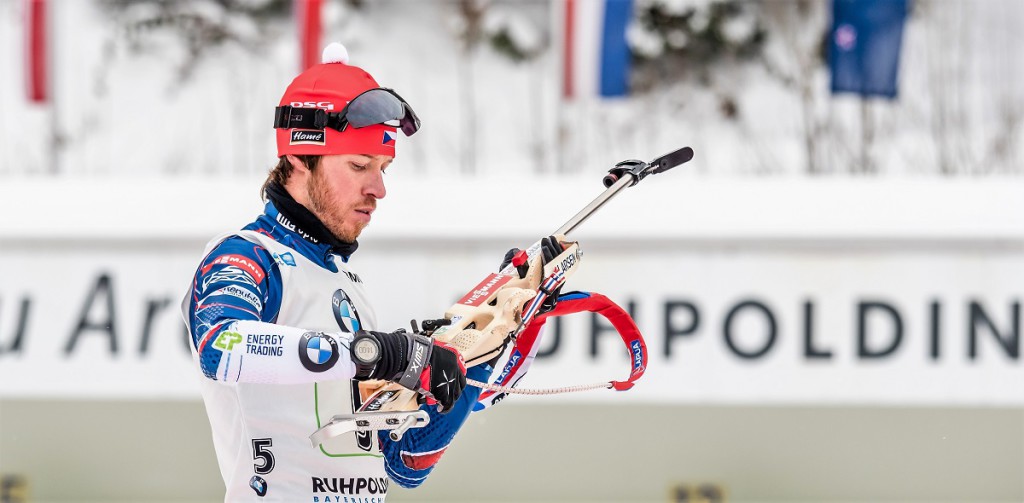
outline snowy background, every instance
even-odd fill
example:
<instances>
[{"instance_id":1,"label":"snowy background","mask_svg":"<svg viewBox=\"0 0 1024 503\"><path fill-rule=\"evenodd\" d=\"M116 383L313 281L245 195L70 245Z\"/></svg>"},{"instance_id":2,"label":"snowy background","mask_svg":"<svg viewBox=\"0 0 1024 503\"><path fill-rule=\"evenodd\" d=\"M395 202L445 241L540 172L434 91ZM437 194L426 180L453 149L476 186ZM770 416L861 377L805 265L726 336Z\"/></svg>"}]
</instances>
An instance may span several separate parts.
<instances>
[{"instance_id":1,"label":"snowy background","mask_svg":"<svg viewBox=\"0 0 1024 503\"><path fill-rule=\"evenodd\" d=\"M324 0L324 39L344 42L356 63L409 100L425 124L413 138L402 137L384 201L355 258L376 299L382 326L397 326L438 311L492 268L509 246L528 244L563 221L599 192L599 174L623 158L649 159L687 144L697 152L694 161L626 193L579 230L585 260L571 287L603 292L621 304L633 303L652 352L651 370L634 392L510 400L471 420L428 483L416 491L394 491L394 501L674 500L679 487L715 483L734 501L1023 501L1024 492L1024 368L1020 364L1020 278L1024 256L1024 1L915 0L905 28L897 100L831 95L823 49L831 10L828 0L638 0L628 36L634 55L631 96L562 99L559 2L538 0ZM0 267L0 475L26 480L33 501L217 501L223 491L175 305L207 238L250 221L260 206L256 190L275 161L271 111L299 67L296 28L288 0L51 0L52 92L48 104L29 104L25 93L24 1L0 0ZM602 341L600 358L589 357L587 324L567 319L563 349L531 372L531 386L564 385L618 377L625 368L610 335ZM771 308L778 342L757 361L737 357L725 343L729 309L751 298ZM904 316L903 345L886 359L858 355L858 302L886 301ZM751 352L766 343L767 319L748 309L734 326L735 343ZM119 351L111 352L105 329L86 331L73 352L65 349L79 320L107 317L118 325ZM865 328L875 349L894 339L884 315ZM835 358L809 359L808 339ZM106 276L110 293L92 296Z\"/></svg>"},{"instance_id":2,"label":"snowy background","mask_svg":"<svg viewBox=\"0 0 1024 503\"><path fill-rule=\"evenodd\" d=\"M628 36L637 61L632 79L634 94L620 99L560 99L560 23L552 1L420 2L409 0L325 1L324 39L344 42L356 63L409 99L425 122L422 132L399 147L403 170L442 175L461 174L575 172L635 157L649 157L689 144L699 154L691 170L711 176L734 174L769 175L876 173L884 175L985 175L1021 172L1024 111L1022 3L1012 0L978 2L915 0L905 31L898 100L862 100L851 95L831 96L822 46L830 20L828 1L747 1L639 0ZM10 153L0 163L0 177L48 174L131 175L263 173L274 162L270 113L298 67L297 38L288 2L258 0L157 2L101 1L57 2L53 11L54 84L52 105L28 104L23 85L23 1L0 2L0 110L0 151ZM683 24L658 31L643 22L653 9ZM716 56L701 55L698 37L710 33L719 39ZM733 5L728 15L714 13Z\"/></svg>"}]
</instances>

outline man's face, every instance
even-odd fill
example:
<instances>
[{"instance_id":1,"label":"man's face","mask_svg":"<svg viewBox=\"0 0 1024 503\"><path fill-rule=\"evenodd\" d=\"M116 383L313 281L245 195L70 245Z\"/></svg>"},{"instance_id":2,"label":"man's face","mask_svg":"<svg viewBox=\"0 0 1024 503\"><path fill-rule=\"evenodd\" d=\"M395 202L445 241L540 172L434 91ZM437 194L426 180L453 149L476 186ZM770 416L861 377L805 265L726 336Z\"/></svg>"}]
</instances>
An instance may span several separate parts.
<instances>
[{"instance_id":1,"label":"man's face","mask_svg":"<svg viewBox=\"0 0 1024 503\"><path fill-rule=\"evenodd\" d=\"M336 237L344 241L353 242L370 221L378 200L387 195L383 180L384 171L392 161L394 157L381 155L344 154L323 156L319 164L307 179L306 188L309 203L307 206Z\"/></svg>"}]
</instances>

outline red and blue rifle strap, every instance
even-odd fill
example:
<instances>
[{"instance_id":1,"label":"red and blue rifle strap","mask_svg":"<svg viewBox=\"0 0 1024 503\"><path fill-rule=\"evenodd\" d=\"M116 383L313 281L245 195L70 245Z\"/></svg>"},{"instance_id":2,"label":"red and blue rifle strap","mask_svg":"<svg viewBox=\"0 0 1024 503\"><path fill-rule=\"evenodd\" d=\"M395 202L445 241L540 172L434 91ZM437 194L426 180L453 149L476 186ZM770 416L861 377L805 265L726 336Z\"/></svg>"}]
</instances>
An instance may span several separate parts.
<instances>
[{"instance_id":1,"label":"red and blue rifle strap","mask_svg":"<svg viewBox=\"0 0 1024 503\"><path fill-rule=\"evenodd\" d=\"M555 317L582 312L593 312L607 319L619 334L631 357L631 370L628 378L623 381L609 381L610 386L619 391L630 389L643 374L647 364L647 348L641 333L629 313L602 294L588 292L569 292L559 296L554 308L550 311L538 314L517 337L510 353L510 358L493 384L504 386L516 383L526 372L536 353L539 334L548 317ZM479 396L482 403L497 392L486 390Z\"/></svg>"}]
</instances>

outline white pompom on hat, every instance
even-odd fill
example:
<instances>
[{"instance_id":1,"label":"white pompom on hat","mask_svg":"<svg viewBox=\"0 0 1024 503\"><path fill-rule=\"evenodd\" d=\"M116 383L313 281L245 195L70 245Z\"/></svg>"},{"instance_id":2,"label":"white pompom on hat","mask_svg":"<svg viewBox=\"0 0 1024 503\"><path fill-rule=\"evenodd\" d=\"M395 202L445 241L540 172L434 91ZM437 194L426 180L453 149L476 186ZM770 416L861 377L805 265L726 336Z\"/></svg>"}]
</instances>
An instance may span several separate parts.
<instances>
[{"instance_id":1,"label":"white pompom on hat","mask_svg":"<svg viewBox=\"0 0 1024 503\"><path fill-rule=\"evenodd\" d=\"M348 64L349 60L349 55L345 46L338 42L332 42L325 47L322 53L322 58L321 62L325 64L332 63L337 63Z\"/></svg>"}]
</instances>

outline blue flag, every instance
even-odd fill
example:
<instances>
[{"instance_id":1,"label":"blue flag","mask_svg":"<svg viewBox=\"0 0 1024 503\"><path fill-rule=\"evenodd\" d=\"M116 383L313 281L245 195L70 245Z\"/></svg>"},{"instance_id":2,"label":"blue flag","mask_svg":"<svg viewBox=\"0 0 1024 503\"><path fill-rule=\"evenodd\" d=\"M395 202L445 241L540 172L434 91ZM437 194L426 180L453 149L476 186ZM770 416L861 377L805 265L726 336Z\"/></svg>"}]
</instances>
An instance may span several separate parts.
<instances>
[{"instance_id":1,"label":"blue flag","mask_svg":"<svg viewBox=\"0 0 1024 503\"><path fill-rule=\"evenodd\" d=\"M897 94L897 79L903 27L908 11L907 0L833 0L833 23L830 35L829 51L831 75L831 89L833 93L855 93L865 96L881 96L893 99Z\"/></svg>"},{"instance_id":2,"label":"blue flag","mask_svg":"<svg viewBox=\"0 0 1024 503\"><path fill-rule=\"evenodd\" d=\"M623 96L628 94L629 86L629 77L631 62L631 53L626 38L628 24L632 18L633 8L633 0L606 0L601 41L601 52L599 90L600 95L606 97Z\"/></svg>"}]
</instances>

